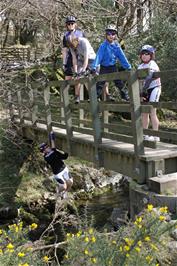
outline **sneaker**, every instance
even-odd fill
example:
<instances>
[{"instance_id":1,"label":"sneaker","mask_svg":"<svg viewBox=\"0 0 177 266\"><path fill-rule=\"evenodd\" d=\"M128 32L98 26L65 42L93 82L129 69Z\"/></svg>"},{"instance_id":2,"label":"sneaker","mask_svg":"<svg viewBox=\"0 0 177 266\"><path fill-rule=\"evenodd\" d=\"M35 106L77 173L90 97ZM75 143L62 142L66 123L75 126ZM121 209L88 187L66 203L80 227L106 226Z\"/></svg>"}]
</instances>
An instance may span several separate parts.
<instances>
[{"instance_id":1,"label":"sneaker","mask_svg":"<svg viewBox=\"0 0 177 266\"><path fill-rule=\"evenodd\" d=\"M143 140L149 140L149 136L147 135L143 135Z\"/></svg>"},{"instance_id":2,"label":"sneaker","mask_svg":"<svg viewBox=\"0 0 177 266\"><path fill-rule=\"evenodd\" d=\"M149 136L148 141L155 141L154 136Z\"/></svg>"},{"instance_id":3,"label":"sneaker","mask_svg":"<svg viewBox=\"0 0 177 266\"><path fill-rule=\"evenodd\" d=\"M75 96L75 100L74 98L75 102L75 104L81 103L80 102L80 97L79 96Z\"/></svg>"},{"instance_id":4,"label":"sneaker","mask_svg":"<svg viewBox=\"0 0 177 266\"><path fill-rule=\"evenodd\" d=\"M108 95L106 95L106 101L110 101L114 102L115 100L110 94Z\"/></svg>"},{"instance_id":5,"label":"sneaker","mask_svg":"<svg viewBox=\"0 0 177 266\"><path fill-rule=\"evenodd\" d=\"M121 97L122 99L126 101L129 101L130 99L130 98L127 91L120 90L122 91L120 91Z\"/></svg>"},{"instance_id":6,"label":"sneaker","mask_svg":"<svg viewBox=\"0 0 177 266\"><path fill-rule=\"evenodd\" d=\"M158 136L154 136L154 141L159 142L160 142L160 138Z\"/></svg>"}]
</instances>

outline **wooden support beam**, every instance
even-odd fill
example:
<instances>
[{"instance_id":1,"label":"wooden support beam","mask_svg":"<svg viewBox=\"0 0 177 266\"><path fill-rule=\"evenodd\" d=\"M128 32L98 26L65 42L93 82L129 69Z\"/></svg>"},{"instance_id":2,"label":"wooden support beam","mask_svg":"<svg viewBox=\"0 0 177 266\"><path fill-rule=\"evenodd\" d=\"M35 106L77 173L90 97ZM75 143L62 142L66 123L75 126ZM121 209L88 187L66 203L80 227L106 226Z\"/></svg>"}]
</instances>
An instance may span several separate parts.
<instances>
[{"instance_id":1,"label":"wooden support beam","mask_svg":"<svg viewBox=\"0 0 177 266\"><path fill-rule=\"evenodd\" d=\"M97 100L96 83L94 83L91 81L89 81L88 84L89 94L90 102L90 106L92 118L92 122L94 135L95 156L95 163L97 167L99 167L103 166L104 162L103 161L103 154L99 146L102 142L101 122L100 120L99 113L99 104Z\"/></svg>"},{"instance_id":2,"label":"wooden support beam","mask_svg":"<svg viewBox=\"0 0 177 266\"><path fill-rule=\"evenodd\" d=\"M73 133L72 124L72 120L71 111L69 103L69 90L70 86L66 83L68 82L64 82L61 87L61 91L63 99L64 115L66 127L67 139L68 151L71 155L72 153L72 141Z\"/></svg>"}]
</instances>

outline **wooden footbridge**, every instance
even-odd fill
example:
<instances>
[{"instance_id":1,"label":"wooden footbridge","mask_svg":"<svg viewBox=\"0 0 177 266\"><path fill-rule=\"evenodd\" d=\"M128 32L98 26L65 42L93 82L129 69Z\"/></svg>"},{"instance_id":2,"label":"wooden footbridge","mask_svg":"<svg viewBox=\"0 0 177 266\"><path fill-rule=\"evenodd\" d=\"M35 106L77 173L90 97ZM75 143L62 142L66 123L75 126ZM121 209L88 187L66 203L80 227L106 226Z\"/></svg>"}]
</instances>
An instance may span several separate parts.
<instances>
[{"instance_id":1,"label":"wooden footbridge","mask_svg":"<svg viewBox=\"0 0 177 266\"><path fill-rule=\"evenodd\" d=\"M72 156L76 156L89 161L94 162L97 167L104 167L118 172L131 177L139 184L146 184L150 190L162 194L169 190L176 195L177 189L177 129L164 128L157 131L150 129L143 131L141 116L142 112L150 113L152 106L173 110L177 111L177 102L162 102L150 104L141 104L139 94L139 78L147 76L147 70L134 71L109 74L93 77L83 78L79 80L65 81L50 81L37 79L32 81L24 79L23 85L18 84L19 90L8 90L8 107L12 122L17 122L25 136L35 139L39 142L45 141L48 133L51 129L55 131L57 138L58 147L68 151ZM130 102L98 102L96 92L96 82L105 80L109 82L114 80L118 77L127 82L127 86L129 91ZM85 85L89 91L85 90L90 101L88 102L81 90L81 101L78 105L73 103L73 90L72 86L78 82ZM177 70L172 71L156 72L154 77L169 78L177 77ZM143 134L160 137L160 142L155 142L143 141ZM117 119L121 113L130 113L129 119Z\"/></svg>"}]
</instances>

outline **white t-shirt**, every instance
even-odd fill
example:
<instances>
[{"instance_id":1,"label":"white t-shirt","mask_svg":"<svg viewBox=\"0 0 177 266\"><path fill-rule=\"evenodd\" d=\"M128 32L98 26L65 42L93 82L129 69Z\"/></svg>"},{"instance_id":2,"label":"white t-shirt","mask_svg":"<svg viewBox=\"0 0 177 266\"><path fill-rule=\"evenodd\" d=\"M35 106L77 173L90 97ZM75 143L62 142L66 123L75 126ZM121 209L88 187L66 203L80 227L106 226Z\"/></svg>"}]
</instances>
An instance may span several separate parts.
<instances>
[{"instance_id":1,"label":"white t-shirt","mask_svg":"<svg viewBox=\"0 0 177 266\"><path fill-rule=\"evenodd\" d=\"M160 70L157 64L154 60L152 60L148 63L143 63L138 66L138 69L144 69L149 68L151 72L156 72L160 71ZM159 78L152 80L152 81L149 86L149 89L159 86L161 86L161 82L160 78Z\"/></svg>"},{"instance_id":2,"label":"white t-shirt","mask_svg":"<svg viewBox=\"0 0 177 266\"><path fill-rule=\"evenodd\" d=\"M88 57L88 59L92 59L94 60L96 56L96 55L89 41L85 38L79 37L79 43L77 48L75 49L71 49L71 53L74 52L75 52L79 60L84 61L84 59L87 55Z\"/></svg>"}]
</instances>

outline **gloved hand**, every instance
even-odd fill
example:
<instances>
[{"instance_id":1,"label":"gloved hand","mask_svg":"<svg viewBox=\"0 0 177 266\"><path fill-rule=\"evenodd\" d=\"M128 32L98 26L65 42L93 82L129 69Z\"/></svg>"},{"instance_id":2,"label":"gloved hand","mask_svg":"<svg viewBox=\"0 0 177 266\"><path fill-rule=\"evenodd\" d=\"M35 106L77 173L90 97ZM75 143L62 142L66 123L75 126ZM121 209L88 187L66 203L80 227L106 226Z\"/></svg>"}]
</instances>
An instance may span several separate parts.
<instances>
[{"instance_id":1,"label":"gloved hand","mask_svg":"<svg viewBox=\"0 0 177 266\"><path fill-rule=\"evenodd\" d=\"M62 68L63 72L67 71L66 70L66 65L64 63Z\"/></svg>"},{"instance_id":2,"label":"gloved hand","mask_svg":"<svg viewBox=\"0 0 177 266\"><path fill-rule=\"evenodd\" d=\"M49 134L49 139L54 141L55 139L55 134L52 130Z\"/></svg>"},{"instance_id":3,"label":"gloved hand","mask_svg":"<svg viewBox=\"0 0 177 266\"><path fill-rule=\"evenodd\" d=\"M93 75L98 75L97 71L94 69L90 69L90 74Z\"/></svg>"},{"instance_id":4,"label":"gloved hand","mask_svg":"<svg viewBox=\"0 0 177 266\"><path fill-rule=\"evenodd\" d=\"M87 71L82 71L78 73L78 77L85 76L86 72Z\"/></svg>"},{"instance_id":5,"label":"gloved hand","mask_svg":"<svg viewBox=\"0 0 177 266\"><path fill-rule=\"evenodd\" d=\"M78 77L78 73L76 72L73 73L73 78L77 78Z\"/></svg>"}]
</instances>

